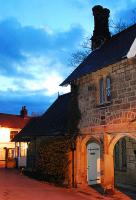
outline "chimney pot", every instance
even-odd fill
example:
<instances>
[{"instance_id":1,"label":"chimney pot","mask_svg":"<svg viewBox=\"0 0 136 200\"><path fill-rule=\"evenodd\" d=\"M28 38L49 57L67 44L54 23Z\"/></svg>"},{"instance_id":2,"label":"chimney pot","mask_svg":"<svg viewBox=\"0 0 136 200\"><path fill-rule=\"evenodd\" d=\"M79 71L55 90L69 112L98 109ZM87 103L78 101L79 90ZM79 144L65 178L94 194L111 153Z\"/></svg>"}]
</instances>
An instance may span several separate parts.
<instances>
[{"instance_id":1,"label":"chimney pot","mask_svg":"<svg viewBox=\"0 0 136 200\"><path fill-rule=\"evenodd\" d=\"M26 106L22 106L22 108L20 112L20 116L24 118L27 117L27 111Z\"/></svg>"}]
</instances>

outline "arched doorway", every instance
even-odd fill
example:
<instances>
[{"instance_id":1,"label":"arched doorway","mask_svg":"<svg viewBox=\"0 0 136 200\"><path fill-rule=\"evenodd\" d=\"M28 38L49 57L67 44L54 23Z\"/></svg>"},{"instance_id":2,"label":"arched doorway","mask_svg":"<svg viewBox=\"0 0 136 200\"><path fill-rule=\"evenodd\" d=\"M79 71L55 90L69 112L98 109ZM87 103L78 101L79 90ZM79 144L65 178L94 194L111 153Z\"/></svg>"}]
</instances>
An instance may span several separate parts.
<instances>
[{"instance_id":1,"label":"arched doorway","mask_svg":"<svg viewBox=\"0 0 136 200\"><path fill-rule=\"evenodd\" d=\"M100 146L99 144L94 142L91 142L87 144L87 179L88 185L90 185L99 184L100 182Z\"/></svg>"},{"instance_id":2,"label":"arched doorway","mask_svg":"<svg viewBox=\"0 0 136 200\"><path fill-rule=\"evenodd\" d=\"M114 182L115 186L127 187L126 186L136 187L136 139L126 136L124 137L120 138L115 145L114 150L113 156L114 162Z\"/></svg>"}]
</instances>

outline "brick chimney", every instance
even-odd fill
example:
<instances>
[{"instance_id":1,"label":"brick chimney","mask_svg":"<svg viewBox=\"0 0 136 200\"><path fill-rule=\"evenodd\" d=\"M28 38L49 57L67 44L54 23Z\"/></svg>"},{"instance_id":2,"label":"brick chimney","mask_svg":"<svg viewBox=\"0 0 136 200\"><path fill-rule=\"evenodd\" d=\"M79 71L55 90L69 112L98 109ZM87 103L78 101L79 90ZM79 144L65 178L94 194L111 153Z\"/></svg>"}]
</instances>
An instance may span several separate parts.
<instances>
[{"instance_id":1,"label":"brick chimney","mask_svg":"<svg viewBox=\"0 0 136 200\"><path fill-rule=\"evenodd\" d=\"M91 37L92 43L92 47L91 45L92 50L96 50L95 49L100 47L106 40L110 39L111 35L109 31L109 18L110 10L99 5L97 5L92 8L94 19L94 29L92 39Z\"/></svg>"},{"instance_id":2,"label":"brick chimney","mask_svg":"<svg viewBox=\"0 0 136 200\"><path fill-rule=\"evenodd\" d=\"M20 116L24 118L27 117L27 111L26 106L22 106L22 108L20 112Z\"/></svg>"}]
</instances>

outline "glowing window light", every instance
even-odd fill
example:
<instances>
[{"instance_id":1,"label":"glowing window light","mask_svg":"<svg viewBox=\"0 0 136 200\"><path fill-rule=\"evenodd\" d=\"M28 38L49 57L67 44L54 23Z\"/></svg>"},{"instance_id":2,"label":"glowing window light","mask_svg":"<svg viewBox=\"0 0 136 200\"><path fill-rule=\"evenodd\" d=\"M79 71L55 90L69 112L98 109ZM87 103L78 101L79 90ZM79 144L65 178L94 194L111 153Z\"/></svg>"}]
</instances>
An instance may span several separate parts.
<instances>
[{"instance_id":1,"label":"glowing window light","mask_svg":"<svg viewBox=\"0 0 136 200\"><path fill-rule=\"evenodd\" d=\"M9 128L5 128L1 127L0 130L0 142L9 142L10 140L10 129Z\"/></svg>"},{"instance_id":2,"label":"glowing window light","mask_svg":"<svg viewBox=\"0 0 136 200\"><path fill-rule=\"evenodd\" d=\"M27 149L28 147L27 143L25 142L21 142L21 148L23 149Z\"/></svg>"},{"instance_id":3,"label":"glowing window light","mask_svg":"<svg viewBox=\"0 0 136 200\"><path fill-rule=\"evenodd\" d=\"M21 156L26 156L27 154L27 150L28 146L27 143L21 143Z\"/></svg>"}]
</instances>

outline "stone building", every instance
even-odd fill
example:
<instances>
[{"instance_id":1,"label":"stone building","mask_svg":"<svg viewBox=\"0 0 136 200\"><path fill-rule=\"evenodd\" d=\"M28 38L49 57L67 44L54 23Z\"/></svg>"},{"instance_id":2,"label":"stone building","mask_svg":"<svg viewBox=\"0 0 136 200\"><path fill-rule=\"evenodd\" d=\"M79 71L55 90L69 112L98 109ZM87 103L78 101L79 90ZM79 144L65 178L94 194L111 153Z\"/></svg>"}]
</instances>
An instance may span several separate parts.
<instances>
[{"instance_id":1,"label":"stone building","mask_svg":"<svg viewBox=\"0 0 136 200\"><path fill-rule=\"evenodd\" d=\"M106 189L113 189L115 184L121 185L126 184L136 186L136 131L136 71L136 24L119 33L111 37L109 36L108 25L105 25L108 32L100 38L100 32L94 29L93 42L92 40L93 51L61 85L70 84L76 84L79 88L79 94L78 98L79 108L81 112L81 119L79 123L80 135L77 139L77 148L76 153L77 159L76 170L76 181L77 185L89 183L90 185L100 183ZM98 13L105 13L105 9L100 6L93 7L93 12L95 19L97 18L95 27L99 26L99 21L103 17ZM107 17L110 15L106 8ZM98 47L94 49L95 46Z\"/></svg>"},{"instance_id":2,"label":"stone building","mask_svg":"<svg viewBox=\"0 0 136 200\"><path fill-rule=\"evenodd\" d=\"M136 23L116 35L111 36L108 27L108 19L110 11L100 6L95 6L93 9L93 13L95 20L95 27L92 39L92 52L68 77L61 85L63 86L69 84L71 85L71 94L75 94L75 85L78 90L77 97L78 105L81 115L78 125L78 131L72 133L74 137L75 135L74 146L68 153L70 162L69 167L69 184L80 187L86 185L100 184L106 190L114 190L114 185L130 185L136 188ZM38 119L37 125L31 124L27 130L23 129L20 135L20 139L29 135L32 139L32 127L35 127L35 137L40 139L40 130L45 133L47 126L42 126L42 124ZM61 123L53 132L52 133L57 131L61 136L65 134L59 131L59 126L61 127ZM47 118L44 121L44 125L49 116L46 112L45 114ZM57 117L61 115L61 111L57 116ZM65 133L67 133L68 129L65 129ZM52 136L51 131L48 136ZM52 118L52 122L56 119ZM72 112L69 117L72 115Z\"/></svg>"}]
</instances>

